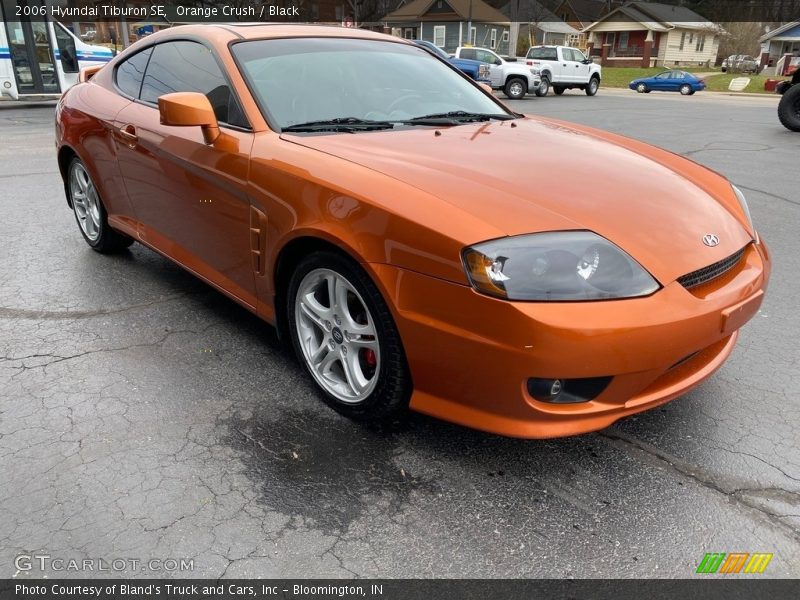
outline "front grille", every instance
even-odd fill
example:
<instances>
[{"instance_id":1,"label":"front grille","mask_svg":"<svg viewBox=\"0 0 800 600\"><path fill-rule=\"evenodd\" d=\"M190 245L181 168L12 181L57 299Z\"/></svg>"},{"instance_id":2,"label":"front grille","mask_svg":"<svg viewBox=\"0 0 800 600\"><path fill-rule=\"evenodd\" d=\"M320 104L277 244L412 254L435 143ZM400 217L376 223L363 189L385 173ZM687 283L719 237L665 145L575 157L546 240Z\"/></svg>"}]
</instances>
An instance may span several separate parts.
<instances>
[{"instance_id":1,"label":"front grille","mask_svg":"<svg viewBox=\"0 0 800 600\"><path fill-rule=\"evenodd\" d=\"M715 263L680 277L677 281L683 286L688 289L704 284L717 278L734 268L739 263L743 256L746 249L746 247L733 254Z\"/></svg>"}]
</instances>

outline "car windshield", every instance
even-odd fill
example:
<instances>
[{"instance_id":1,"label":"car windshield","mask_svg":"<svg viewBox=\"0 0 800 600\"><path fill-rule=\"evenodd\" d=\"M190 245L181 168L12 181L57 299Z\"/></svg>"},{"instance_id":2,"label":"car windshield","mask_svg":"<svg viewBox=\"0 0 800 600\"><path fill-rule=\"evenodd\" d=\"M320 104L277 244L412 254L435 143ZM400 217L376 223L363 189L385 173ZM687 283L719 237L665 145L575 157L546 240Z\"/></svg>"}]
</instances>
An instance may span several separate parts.
<instances>
[{"instance_id":1,"label":"car windshield","mask_svg":"<svg viewBox=\"0 0 800 600\"><path fill-rule=\"evenodd\" d=\"M233 54L268 120L281 129L295 125L340 119L372 121L402 121L425 116L456 113L510 116L501 106L454 70L415 45L383 41L340 38L293 38L237 42L232 48Z\"/></svg>"}]
</instances>

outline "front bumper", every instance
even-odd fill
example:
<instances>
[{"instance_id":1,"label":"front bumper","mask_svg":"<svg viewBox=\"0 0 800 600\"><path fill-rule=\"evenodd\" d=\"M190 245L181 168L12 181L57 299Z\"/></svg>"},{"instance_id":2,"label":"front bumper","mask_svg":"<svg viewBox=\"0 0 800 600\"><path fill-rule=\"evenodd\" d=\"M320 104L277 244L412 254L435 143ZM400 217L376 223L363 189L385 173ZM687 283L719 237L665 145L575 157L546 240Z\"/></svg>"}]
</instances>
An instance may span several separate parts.
<instances>
[{"instance_id":1,"label":"front bumper","mask_svg":"<svg viewBox=\"0 0 800 600\"><path fill-rule=\"evenodd\" d=\"M739 328L758 312L769 278L770 258L764 243L750 244L736 269L692 292L674 281L650 297L612 301L535 303L507 302L476 293L472 288L387 265L370 265L392 307L405 348L415 388L411 401L411 409L473 428L514 437L545 438L572 435L603 429L622 417L658 406L692 389L718 369L733 350ZM614 376L608 387L593 400L575 404L553 404L537 401L527 393L527 382L530 377L567 379Z\"/></svg>"}]
</instances>

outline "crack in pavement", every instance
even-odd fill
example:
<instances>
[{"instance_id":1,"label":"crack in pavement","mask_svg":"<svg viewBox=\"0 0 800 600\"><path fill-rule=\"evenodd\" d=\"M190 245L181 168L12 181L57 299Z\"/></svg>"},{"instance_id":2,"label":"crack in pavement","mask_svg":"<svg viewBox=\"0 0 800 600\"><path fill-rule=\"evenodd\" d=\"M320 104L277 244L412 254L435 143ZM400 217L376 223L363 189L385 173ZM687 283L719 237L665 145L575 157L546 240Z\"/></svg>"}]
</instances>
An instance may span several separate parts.
<instances>
[{"instance_id":1,"label":"crack in pavement","mask_svg":"<svg viewBox=\"0 0 800 600\"><path fill-rule=\"evenodd\" d=\"M51 311L41 310L19 309L8 307L0 307L0 319L58 320L80 319L117 314L167 303L181 299L191 294L188 292L180 292L157 300L130 305L124 307L92 310L84 311ZM197 293L206 293L205 290Z\"/></svg>"},{"instance_id":2,"label":"crack in pavement","mask_svg":"<svg viewBox=\"0 0 800 600\"><path fill-rule=\"evenodd\" d=\"M713 480L710 475L705 477L701 475L697 467L679 461L675 458L636 438L618 432L602 431L597 434L615 443L624 444L658 460L661 464L665 464L672 470L698 483L731 499L735 502L749 509L754 510L766 516L770 522L783 529L793 537L800 540L800 526L795 526L780 520L792 515L777 514L752 501L748 501L743 495L761 493L773 491L779 491L791 496L795 496L800 500L800 493L775 487L763 488L749 488L745 487L729 489L725 489L721 484ZM784 474L788 478L798 482L798 479L789 476L781 469L759 459Z\"/></svg>"}]
</instances>

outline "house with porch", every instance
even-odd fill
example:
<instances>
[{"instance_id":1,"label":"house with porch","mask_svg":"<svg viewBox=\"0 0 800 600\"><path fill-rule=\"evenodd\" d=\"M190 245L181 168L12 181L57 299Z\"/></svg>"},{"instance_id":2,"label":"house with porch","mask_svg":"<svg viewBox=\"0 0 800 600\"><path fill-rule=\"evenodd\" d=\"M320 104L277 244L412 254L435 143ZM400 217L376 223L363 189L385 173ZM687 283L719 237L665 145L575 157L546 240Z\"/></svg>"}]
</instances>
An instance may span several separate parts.
<instances>
[{"instance_id":1,"label":"house with porch","mask_svg":"<svg viewBox=\"0 0 800 600\"><path fill-rule=\"evenodd\" d=\"M588 45L590 56L600 56L602 66L639 67L663 66L668 67L711 65L715 62L719 48L720 37L724 32L721 26L708 20L686 7L636 1L627 3L613 10L583 30L589 35Z\"/></svg>"},{"instance_id":2,"label":"house with porch","mask_svg":"<svg viewBox=\"0 0 800 600\"><path fill-rule=\"evenodd\" d=\"M759 39L761 46L761 67L774 66L776 75L788 74L798 67L800 60L800 20L786 24L767 33Z\"/></svg>"},{"instance_id":3,"label":"house with porch","mask_svg":"<svg viewBox=\"0 0 800 600\"><path fill-rule=\"evenodd\" d=\"M432 42L446 52L453 53L458 46L468 45L489 48L501 55L509 54L510 21L505 15L482 0L412 0L381 19L391 27L393 34L408 39L420 39Z\"/></svg>"},{"instance_id":4,"label":"house with porch","mask_svg":"<svg viewBox=\"0 0 800 600\"><path fill-rule=\"evenodd\" d=\"M624 3L617 0L563 0L552 12L563 22L576 29L579 33L570 39L569 45L583 49L587 48L587 34L581 32L587 27L598 20L612 9Z\"/></svg>"}]
</instances>

